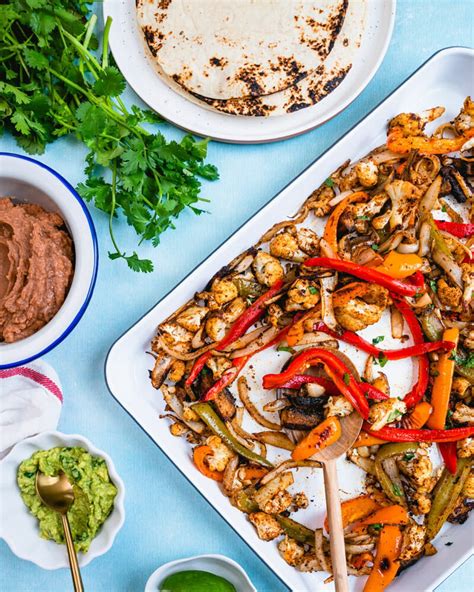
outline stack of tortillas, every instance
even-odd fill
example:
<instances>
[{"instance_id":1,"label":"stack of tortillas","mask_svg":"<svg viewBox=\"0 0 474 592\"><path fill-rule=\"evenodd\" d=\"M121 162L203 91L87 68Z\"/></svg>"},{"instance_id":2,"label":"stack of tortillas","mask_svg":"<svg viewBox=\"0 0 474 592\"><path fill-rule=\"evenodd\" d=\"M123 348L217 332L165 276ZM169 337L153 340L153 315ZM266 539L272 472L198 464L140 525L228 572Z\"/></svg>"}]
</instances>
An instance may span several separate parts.
<instances>
[{"instance_id":1,"label":"stack of tortillas","mask_svg":"<svg viewBox=\"0 0 474 592\"><path fill-rule=\"evenodd\" d=\"M257 116L280 115L314 105L337 87L349 72L363 32L365 17L365 0L137 0L137 18L152 59L159 75L176 91L191 100L209 108L235 115Z\"/></svg>"}]
</instances>

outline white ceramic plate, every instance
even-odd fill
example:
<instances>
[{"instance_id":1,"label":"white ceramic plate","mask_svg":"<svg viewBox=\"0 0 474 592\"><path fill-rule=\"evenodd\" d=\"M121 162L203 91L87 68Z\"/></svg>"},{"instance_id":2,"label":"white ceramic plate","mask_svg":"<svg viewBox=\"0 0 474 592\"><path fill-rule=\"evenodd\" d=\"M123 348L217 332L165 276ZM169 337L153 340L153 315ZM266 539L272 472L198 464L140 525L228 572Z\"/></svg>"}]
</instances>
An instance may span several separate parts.
<instances>
[{"instance_id":1,"label":"white ceramic plate","mask_svg":"<svg viewBox=\"0 0 474 592\"><path fill-rule=\"evenodd\" d=\"M98 449L83 436L52 431L42 433L22 441L15 445L8 455L0 463L0 537L6 541L13 553L22 559L28 560L43 568L52 570L69 566L66 547L53 541L40 538L37 518L31 514L21 498L16 479L17 471L19 464L36 452L62 446L83 447L92 455L102 458L106 461L110 478L118 490L112 512L102 526L86 554L78 553L78 560L80 567L86 566L95 558L107 552L111 547L117 534L123 525L125 517L124 501L125 489L123 482L117 473L111 458L104 452Z\"/></svg>"},{"instance_id":2,"label":"white ceramic plate","mask_svg":"<svg viewBox=\"0 0 474 592\"><path fill-rule=\"evenodd\" d=\"M326 574L303 574L286 564L279 555L275 542L266 543L260 540L246 517L230 504L217 485L199 473L193 465L189 445L186 440L171 436L158 416L163 410L163 402L149 382L150 357L145 355L156 326L203 287L215 272L252 244L273 224L294 213L308 195L328 177L333 170L349 157L357 159L385 141L387 120L402 111L419 111L437 105L447 106L446 120L453 117L459 110L467 94L473 90L468 78L474 67L474 50L460 48L450 48L437 53L381 104L283 190L213 253L114 344L110 350L106 364L106 378L110 391L121 405L158 445L194 486L202 493L229 524L289 587L300 592L319 589ZM423 558L416 566L403 572L390 587L393 592L432 590L472 552L472 527L469 522L461 526L446 526L436 541L438 552L435 558ZM325 513L323 484L320 470L301 469L295 473L294 492L304 488L312 502L307 510L298 512L297 519L313 527L321 524ZM361 492L363 476L357 467L341 459L339 463L339 479L342 498L349 498ZM394 392L406 393L413 383L411 361L391 362L384 368ZM267 351L252 359L256 380L249 375L255 393L263 373L278 371L288 354ZM396 341L391 341L388 314L379 323L368 328L362 334L367 339L384 333L386 348L395 347ZM358 368L362 369L366 355L342 343L341 350L347 353ZM364 578L350 577L351 591L362 590ZM262 400L266 395L261 390L258 395ZM333 590L332 585L326 585L323 590ZM253 431L251 422L245 427ZM444 546L449 540L453 546Z\"/></svg>"},{"instance_id":3,"label":"white ceramic plate","mask_svg":"<svg viewBox=\"0 0 474 592\"><path fill-rule=\"evenodd\" d=\"M290 114L272 117L248 117L228 115L202 107L172 90L157 74L145 48L136 20L135 9L135 0L104 0L104 18L111 16L113 20L110 36L110 46L118 66L133 89L149 106L169 121L191 132L225 142L250 143L273 141L295 136L311 129L330 119L347 107L362 91L374 76L384 57L390 41L394 24L396 0L367 0L367 11L366 24L361 46L357 53L351 70L339 87L317 104Z\"/></svg>"},{"instance_id":4,"label":"white ceramic plate","mask_svg":"<svg viewBox=\"0 0 474 592\"><path fill-rule=\"evenodd\" d=\"M256 592L255 588L252 584L249 578L241 566L234 561L222 555L214 555L210 554L181 559L164 564L151 575L146 584L144 592L157 592L161 589L159 587L166 577L180 571L194 570L207 571L216 575L224 578L232 584L238 592Z\"/></svg>"}]
</instances>

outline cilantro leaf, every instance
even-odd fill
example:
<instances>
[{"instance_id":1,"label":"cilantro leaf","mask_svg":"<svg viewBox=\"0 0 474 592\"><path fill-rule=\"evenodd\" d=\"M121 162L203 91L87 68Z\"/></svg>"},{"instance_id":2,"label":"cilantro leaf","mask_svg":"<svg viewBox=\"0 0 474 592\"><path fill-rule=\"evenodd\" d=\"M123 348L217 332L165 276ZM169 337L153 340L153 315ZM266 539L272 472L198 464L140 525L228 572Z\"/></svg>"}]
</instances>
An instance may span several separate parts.
<instances>
[{"instance_id":1,"label":"cilantro leaf","mask_svg":"<svg viewBox=\"0 0 474 592\"><path fill-rule=\"evenodd\" d=\"M153 271L153 264L151 260L145 259L140 259L135 251L131 256L124 257L130 269L134 271L139 272L149 273Z\"/></svg>"},{"instance_id":2,"label":"cilantro leaf","mask_svg":"<svg viewBox=\"0 0 474 592\"><path fill-rule=\"evenodd\" d=\"M125 89L126 83L123 76L117 68L113 66L109 66L100 72L98 80L97 79L92 88L95 93L99 96L112 97L122 94Z\"/></svg>"}]
</instances>

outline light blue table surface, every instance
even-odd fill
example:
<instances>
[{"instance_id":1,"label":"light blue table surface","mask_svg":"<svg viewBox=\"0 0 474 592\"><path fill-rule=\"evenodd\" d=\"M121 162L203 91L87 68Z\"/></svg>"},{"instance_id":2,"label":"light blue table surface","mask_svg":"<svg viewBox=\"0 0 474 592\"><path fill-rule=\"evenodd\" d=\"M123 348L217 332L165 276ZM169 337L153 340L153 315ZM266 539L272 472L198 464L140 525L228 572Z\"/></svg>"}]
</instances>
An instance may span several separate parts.
<instances>
[{"instance_id":1,"label":"light blue table surface","mask_svg":"<svg viewBox=\"0 0 474 592\"><path fill-rule=\"evenodd\" d=\"M59 430L83 434L111 455L126 486L126 521L111 550L83 570L84 587L91 592L142 591L149 574L162 564L173 559L204 553L221 553L234 559L246 569L259 592L284 590L284 586L179 473L151 441L110 396L103 379L104 361L110 345L147 310L278 191L385 97L433 53L447 45L473 46L473 0L399 0L394 34L387 54L378 73L357 100L340 115L318 129L294 139L267 145L239 146L211 143L208 158L220 169L221 181L204 186L203 195L211 199L209 214L198 217L186 212L179 220L175 232L167 232L158 248L142 247L141 253L155 260L156 272L150 275L133 274L122 264L108 260L106 253L110 247L106 216L91 208L99 238L100 264L97 285L90 305L81 323L69 337L46 358L58 371L64 390L65 400ZM68 570L49 572L16 558L2 540L0 546L0 588L2 592L62 591L72 589ZM57 170L74 185L82 179L82 164L85 151L76 141L60 140L39 159ZM438 592L474 590L474 561L472 557L438 588ZM135 248L135 238L123 220L116 226L120 244ZM0 139L0 150L18 151L10 137ZM178 138L182 133L171 126L163 126L167 137ZM138 102L130 91L127 98ZM453 560L457 550L452 546Z\"/></svg>"}]
</instances>

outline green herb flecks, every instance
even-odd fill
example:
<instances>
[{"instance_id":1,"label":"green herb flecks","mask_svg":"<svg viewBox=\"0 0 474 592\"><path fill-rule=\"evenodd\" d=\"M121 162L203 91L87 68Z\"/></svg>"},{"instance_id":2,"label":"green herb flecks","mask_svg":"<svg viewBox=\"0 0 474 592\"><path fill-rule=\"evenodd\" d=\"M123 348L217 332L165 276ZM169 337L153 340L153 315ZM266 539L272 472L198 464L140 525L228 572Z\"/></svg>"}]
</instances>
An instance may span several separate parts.
<instances>
[{"instance_id":1,"label":"green herb flecks","mask_svg":"<svg viewBox=\"0 0 474 592\"><path fill-rule=\"evenodd\" d=\"M291 347L287 346L280 345L277 347L277 351L280 352L287 352L293 354L295 353L295 349Z\"/></svg>"},{"instance_id":2,"label":"green herb flecks","mask_svg":"<svg viewBox=\"0 0 474 592\"><path fill-rule=\"evenodd\" d=\"M118 214L123 215L139 236L139 243L148 239L156 247L159 243L161 234L169 228L174 228L175 220L186 208L199 215L203 210L197 203L207 201L200 197L201 178L211 180L219 178L214 165L204 163L207 153L207 140L196 140L188 134L179 142L166 140L160 132L151 129L148 125L163 123L162 119L152 111L135 106L127 107L120 96L126 87L125 80L113 62L108 47L111 19L106 20L100 52L94 32L98 17L90 15L86 0L12 0L0 5L0 118L2 130L12 134L20 147L30 154L42 154L46 145L63 136L74 136L88 148L85 170L86 179L76 187L81 196L108 215L113 248L109 254L110 259L124 259L133 271L151 272L154 266L150 260L140 258L135 251L127 254L119 245L114 235L115 220Z\"/></svg>"},{"instance_id":3,"label":"green herb flecks","mask_svg":"<svg viewBox=\"0 0 474 592\"><path fill-rule=\"evenodd\" d=\"M374 345L376 345L384 340L384 336L378 336L372 339L373 346Z\"/></svg>"}]
</instances>

